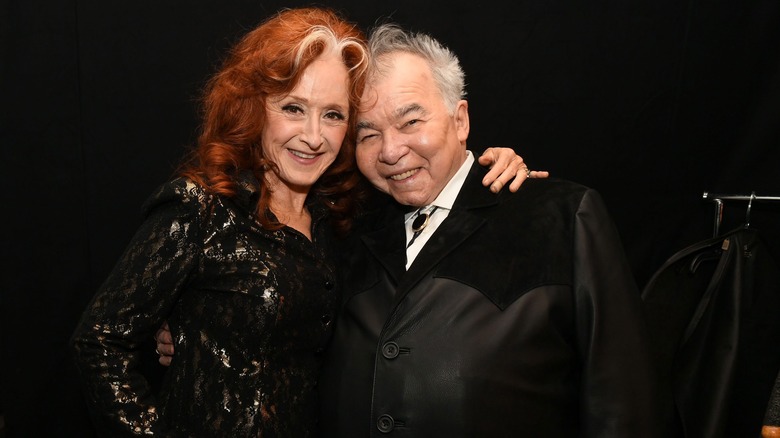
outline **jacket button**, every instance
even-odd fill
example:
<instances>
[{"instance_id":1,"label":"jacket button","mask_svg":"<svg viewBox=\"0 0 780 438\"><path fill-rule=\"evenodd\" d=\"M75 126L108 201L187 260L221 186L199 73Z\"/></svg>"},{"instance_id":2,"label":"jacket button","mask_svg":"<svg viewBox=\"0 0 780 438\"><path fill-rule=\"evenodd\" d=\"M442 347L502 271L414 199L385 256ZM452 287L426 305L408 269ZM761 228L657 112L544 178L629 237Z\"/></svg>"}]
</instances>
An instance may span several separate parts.
<instances>
[{"instance_id":1,"label":"jacket button","mask_svg":"<svg viewBox=\"0 0 780 438\"><path fill-rule=\"evenodd\" d=\"M399 349L398 345L394 342L386 342L382 347L382 355L387 359L395 359L399 354Z\"/></svg>"},{"instance_id":2,"label":"jacket button","mask_svg":"<svg viewBox=\"0 0 780 438\"><path fill-rule=\"evenodd\" d=\"M332 316L329 314L323 314L321 318L321 321L324 326L328 326L331 322L332 320Z\"/></svg>"},{"instance_id":3,"label":"jacket button","mask_svg":"<svg viewBox=\"0 0 780 438\"><path fill-rule=\"evenodd\" d=\"M379 417L377 421L377 427L380 432L385 433L390 433L394 428L395 424L394 420L390 415L384 414Z\"/></svg>"},{"instance_id":4,"label":"jacket button","mask_svg":"<svg viewBox=\"0 0 780 438\"><path fill-rule=\"evenodd\" d=\"M334 282L331 280L329 279L325 281L324 286L326 290L332 290L334 286Z\"/></svg>"}]
</instances>

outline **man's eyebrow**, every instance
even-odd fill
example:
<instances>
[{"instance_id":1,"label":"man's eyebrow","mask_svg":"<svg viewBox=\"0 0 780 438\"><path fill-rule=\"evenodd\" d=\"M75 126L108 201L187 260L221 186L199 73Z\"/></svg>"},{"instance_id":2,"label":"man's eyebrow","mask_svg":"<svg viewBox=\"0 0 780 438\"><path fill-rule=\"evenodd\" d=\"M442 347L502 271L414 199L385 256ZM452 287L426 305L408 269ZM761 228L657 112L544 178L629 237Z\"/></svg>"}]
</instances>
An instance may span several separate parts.
<instances>
[{"instance_id":1,"label":"man's eyebrow","mask_svg":"<svg viewBox=\"0 0 780 438\"><path fill-rule=\"evenodd\" d=\"M410 113L419 112L424 114L425 112L424 108L420 105L416 103L413 103L397 109L393 113L393 118L396 120L401 119L405 117ZM370 129L375 130L377 129L375 124L369 121L365 120L359 120L356 126L357 130L366 129Z\"/></svg>"},{"instance_id":2,"label":"man's eyebrow","mask_svg":"<svg viewBox=\"0 0 780 438\"><path fill-rule=\"evenodd\" d=\"M375 126L372 122L364 120L362 120L357 122L356 128L357 130L366 129L374 129L375 131Z\"/></svg>"},{"instance_id":3,"label":"man's eyebrow","mask_svg":"<svg viewBox=\"0 0 780 438\"><path fill-rule=\"evenodd\" d=\"M415 103L411 103L394 111L394 116L397 120L403 118L409 114L415 112L425 113L424 108L419 104Z\"/></svg>"}]
</instances>

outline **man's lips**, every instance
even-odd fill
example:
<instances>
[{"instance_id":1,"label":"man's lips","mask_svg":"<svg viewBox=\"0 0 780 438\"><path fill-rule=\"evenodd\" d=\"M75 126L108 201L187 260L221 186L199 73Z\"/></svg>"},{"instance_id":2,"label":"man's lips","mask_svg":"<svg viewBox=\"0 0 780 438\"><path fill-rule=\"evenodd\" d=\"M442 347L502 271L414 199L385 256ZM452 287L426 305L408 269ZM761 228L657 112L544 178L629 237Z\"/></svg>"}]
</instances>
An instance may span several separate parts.
<instances>
[{"instance_id":1,"label":"man's lips","mask_svg":"<svg viewBox=\"0 0 780 438\"><path fill-rule=\"evenodd\" d=\"M412 176L417 173L420 169L419 168L415 168L396 175L391 175L389 178L394 181L400 181L408 178Z\"/></svg>"}]
</instances>

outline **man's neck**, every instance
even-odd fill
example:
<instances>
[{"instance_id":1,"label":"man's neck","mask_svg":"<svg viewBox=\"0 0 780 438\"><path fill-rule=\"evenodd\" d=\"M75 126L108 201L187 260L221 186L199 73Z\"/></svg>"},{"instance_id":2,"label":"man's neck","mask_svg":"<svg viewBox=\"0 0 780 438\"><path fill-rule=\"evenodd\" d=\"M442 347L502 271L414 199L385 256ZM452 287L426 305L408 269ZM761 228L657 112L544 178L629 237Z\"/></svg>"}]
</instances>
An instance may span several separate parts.
<instances>
[{"instance_id":1,"label":"man's neck","mask_svg":"<svg viewBox=\"0 0 780 438\"><path fill-rule=\"evenodd\" d=\"M466 151L466 156L460 167L450 179L431 205L436 205L442 208L451 209L457 196L467 177L470 169L475 159L473 155L470 151Z\"/></svg>"}]
</instances>

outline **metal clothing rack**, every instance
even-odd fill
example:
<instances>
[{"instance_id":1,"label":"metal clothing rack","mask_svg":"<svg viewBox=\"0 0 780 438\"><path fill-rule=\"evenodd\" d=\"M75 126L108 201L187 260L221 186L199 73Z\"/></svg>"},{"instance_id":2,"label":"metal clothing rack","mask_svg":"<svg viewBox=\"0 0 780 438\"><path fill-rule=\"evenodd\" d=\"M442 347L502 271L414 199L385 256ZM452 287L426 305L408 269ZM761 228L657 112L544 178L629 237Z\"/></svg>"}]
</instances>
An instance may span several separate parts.
<instances>
[{"instance_id":1,"label":"metal clothing rack","mask_svg":"<svg viewBox=\"0 0 780 438\"><path fill-rule=\"evenodd\" d=\"M713 237L718 237L723 215L723 201L744 201L748 202L744 226L749 228L751 210L753 202L780 202L780 196L759 196L752 192L748 195L736 194L714 194L705 191L703 194L703 200L713 202L715 206L715 212L713 229L714 229Z\"/></svg>"}]
</instances>

